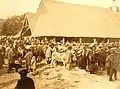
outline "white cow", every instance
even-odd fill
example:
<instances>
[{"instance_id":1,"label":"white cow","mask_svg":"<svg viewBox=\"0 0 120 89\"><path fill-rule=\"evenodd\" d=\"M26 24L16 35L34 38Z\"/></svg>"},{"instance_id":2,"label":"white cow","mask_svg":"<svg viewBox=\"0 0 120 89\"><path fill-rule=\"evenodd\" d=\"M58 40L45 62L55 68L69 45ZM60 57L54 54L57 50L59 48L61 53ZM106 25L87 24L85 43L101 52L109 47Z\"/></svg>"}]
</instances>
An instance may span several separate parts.
<instances>
[{"instance_id":1,"label":"white cow","mask_svg":"<svg viewBox=\"0 0 120 89\"><path fill-rule=\"evenodd\" d=\"M57 66L56 63L58 61L62 62L64 66L65 68L68 61L66 55L65 51L64 53L54 52L52 54L51 67L53 67ZM77 60L75 54L73 54L73 58L71 59L76 60Z\"/></svg>"}]
</instances>

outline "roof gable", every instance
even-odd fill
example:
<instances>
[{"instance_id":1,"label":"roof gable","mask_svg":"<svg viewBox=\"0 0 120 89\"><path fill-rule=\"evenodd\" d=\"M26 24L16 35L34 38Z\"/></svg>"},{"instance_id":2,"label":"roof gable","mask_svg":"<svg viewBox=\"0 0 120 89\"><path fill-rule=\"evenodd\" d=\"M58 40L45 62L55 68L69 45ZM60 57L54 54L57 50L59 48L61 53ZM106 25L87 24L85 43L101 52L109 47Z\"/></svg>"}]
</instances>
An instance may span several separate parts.
<instances>
[{"instance_id":1,"label":"roof gable","mask_svg":"<svg viewBox=\"0 0 120 89\"><path fill-rule=\"evenodd\" d=\"M120 18L119 13L112 12L110 9L101 8L97 7L86 6L82 5L78 5L65 3L52 0L43 0L41 4L42 6L39 8L42 12L42 10L46 13L41 13L39 16L38 22L37 22L35 30L32 35L33 36L69 36L86 37L120 37L119 33L120 31Z\"/></svg>"}]
</instances>

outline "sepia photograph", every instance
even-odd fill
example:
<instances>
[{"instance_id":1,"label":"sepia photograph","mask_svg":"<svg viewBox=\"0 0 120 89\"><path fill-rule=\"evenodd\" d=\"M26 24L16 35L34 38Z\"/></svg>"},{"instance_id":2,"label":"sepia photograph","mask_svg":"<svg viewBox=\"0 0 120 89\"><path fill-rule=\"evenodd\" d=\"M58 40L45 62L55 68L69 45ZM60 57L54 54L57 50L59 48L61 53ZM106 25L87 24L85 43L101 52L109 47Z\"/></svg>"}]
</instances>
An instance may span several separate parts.
<instances>
[{"instance_id":1,"label":"sepia photograph","mask_svg":"<svg viewBox=\"0 0 120 89\"><path fill-rule=\"evenodd\" d=\"M120 0L0 0L0 89L120 89Z\"/></svg>"}]
</instances>

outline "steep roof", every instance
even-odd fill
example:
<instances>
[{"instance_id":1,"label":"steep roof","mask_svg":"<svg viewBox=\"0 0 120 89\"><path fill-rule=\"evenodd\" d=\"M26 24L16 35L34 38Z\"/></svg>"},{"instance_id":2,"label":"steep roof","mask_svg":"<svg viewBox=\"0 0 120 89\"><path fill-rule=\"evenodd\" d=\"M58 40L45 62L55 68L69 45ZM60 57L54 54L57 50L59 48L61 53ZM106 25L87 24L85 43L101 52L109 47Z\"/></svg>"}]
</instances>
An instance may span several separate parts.
<instances>
[{"instance_id":1,"label":"steep roof","mask_svg":"<svg viewBox=\"0 0 120 89\"><path fill-rule=\"evenodd\" d=\"M62 36L73 37L71 36L78 37L120 37L120 17L119 13L116 13L112 11L109 9L88 6L71 4L60 2L52 0L43 0L40 5L39 11L40 14L35 28L33 33L32 34L33 37L40 36Z\"/></svg>"},{"instance_id":2,"label":"steep roof","mask_svg":"<svg viewBox=\"0 0 120 89\"><path fill-rule=\"evenodd\" d=\"M33 13L27 13L26 16L28 20L31 31L32 32L34 32L37 22L38 18L39 18L39 14Z\"/></svg>"},{"instance_id":3,"label":"steep roof","mask_svg":"<svg viewBox=\"0 0 120 89\"><path fill-rule=\"evenodd\" d=\"M23 34L24 37L24 34L27 34L27 36L30 36L30 33L33 33L35 29L39 15L38 13L33 13L27 12L29 13L25 13L24 22L23 20L24 23L22 27L21 28L20 32L14 36L16 38L21 36L21 33ZM27 28L23 29L24 26L26 26ZM30 29L28 29L28 28L27 26L28 24ZM22 30L26 30L24 31ZM23 33L21 32L23 32L25 33ZM27 31L28 30L30 31Z\"/></svg>"}]
</instances>

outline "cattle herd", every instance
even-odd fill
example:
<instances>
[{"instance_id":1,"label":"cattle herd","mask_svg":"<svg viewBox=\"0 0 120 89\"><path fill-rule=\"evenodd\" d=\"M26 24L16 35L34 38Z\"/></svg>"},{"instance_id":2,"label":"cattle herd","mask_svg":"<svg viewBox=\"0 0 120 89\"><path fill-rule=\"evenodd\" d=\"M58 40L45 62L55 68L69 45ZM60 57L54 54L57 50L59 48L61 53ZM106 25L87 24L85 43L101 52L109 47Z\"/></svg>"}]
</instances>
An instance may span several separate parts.
<instances>
[{"instance_id":1,"label":"cattle herd","mask_svg":"<svg viewBox=\"0 0 120 89\"><path fill-rule=\"evenodd\" d=\"M47 64L51 66L51 68L57 67L57 64L58 66L60 62L63 63L63 67L64 67L68 70L70 70L75 67L77 67L85 70L91 74L94 74L101 70L101 71L105 71L103 70L107 69L107 73L110 81L112 80L112 76L113 74L115 75L115 79L117 79L116 74L117 76L117 71L119 71L120 46L118 42L104 43L105 42L97 43L79 43L72 41L74 42L57 42L54 40L41 40L34 38L18 38L16 39L8 37L3 37L5 38L1 38L0 43L0 58L1 56L0 63L0 68L2 68L4 64L5 64L4 59L7 59L8 63L7 62L8 68L7 72L9 73L12 72L14 66L17 72L19 68L25 68L30 72L31 72L35 73L37 68L37 63L43 61L41 60L45 60ZM113 61L114 59L114 63Z\"/></svg>"}]
</instances>

